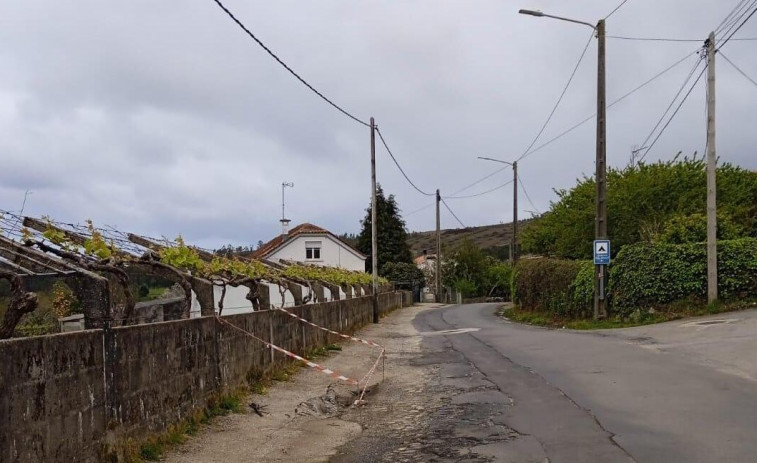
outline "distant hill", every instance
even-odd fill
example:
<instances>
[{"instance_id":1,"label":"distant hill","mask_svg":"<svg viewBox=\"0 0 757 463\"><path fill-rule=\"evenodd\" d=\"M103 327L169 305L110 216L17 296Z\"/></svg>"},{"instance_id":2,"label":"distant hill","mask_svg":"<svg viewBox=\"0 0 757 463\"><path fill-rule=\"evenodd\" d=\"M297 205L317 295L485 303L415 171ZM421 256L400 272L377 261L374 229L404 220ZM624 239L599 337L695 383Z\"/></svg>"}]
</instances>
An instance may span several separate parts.
<instances>
[{"instance_id":1,"label":"distant hill","mask_svg":"<svg viewBox=\"0 0 757 463\"><path fill-rule=\"evenodd\" d=\"M442 249L448 252L453 250L460 246L466 238L481 248L502 259L509 257L508 250L509 244L512 238L512 224L508 223L465 228L440 230ZM436 253L435 230L431 231L417 232L409 232L407 240L413 256L421 255L425 249L430 253ZM523 230L523 228L530 220L519 222L519 231Z\"/></svg>"}]
</instances>

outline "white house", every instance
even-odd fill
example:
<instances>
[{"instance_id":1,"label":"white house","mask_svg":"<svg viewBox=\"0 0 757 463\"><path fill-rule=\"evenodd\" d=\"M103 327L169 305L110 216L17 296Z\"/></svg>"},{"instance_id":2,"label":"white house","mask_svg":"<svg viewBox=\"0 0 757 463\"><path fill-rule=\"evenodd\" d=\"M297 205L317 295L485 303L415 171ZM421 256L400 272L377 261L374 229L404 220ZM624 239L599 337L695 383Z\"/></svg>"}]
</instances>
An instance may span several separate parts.
<instances>
[{"instance_id":1,"label":"white house","mask_svg":"<svg viewBox=\"0 0 757 463\"><path fill-rule=\"evenodd\" d=\"M309 223L303 223L280 235L258 248L253 254L254 258L271 260L275 262L282 260L293 261L323 266L336 267L356 271L365 271L365 263L367 256L363 254L327 230Z\"/></svg>"}]
</instances>

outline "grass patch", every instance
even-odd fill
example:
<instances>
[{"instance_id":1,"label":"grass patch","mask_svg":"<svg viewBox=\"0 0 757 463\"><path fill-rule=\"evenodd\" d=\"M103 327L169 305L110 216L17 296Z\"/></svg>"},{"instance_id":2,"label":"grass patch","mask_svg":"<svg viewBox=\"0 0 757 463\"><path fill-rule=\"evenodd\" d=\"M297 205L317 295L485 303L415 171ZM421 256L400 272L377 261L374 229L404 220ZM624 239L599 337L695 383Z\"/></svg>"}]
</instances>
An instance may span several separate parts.
<instances>
[{"instance_id":1,"label":"grass patch","mask_svg":"<svg viewBox=\"0 0 757 463\"><path fill-rule=\"evenodd\" d=\"M583 319L567 319L551 315L547 313L526 311L516 307L511 307L501 310L498 314L516 322L539 326L580 330L614 329L650 325L690 317L710 315L741 310L757 307L757 302L753 300L747 300L731 302L720 302L713 304L705 304L701 302L690 300L682 300L657 310L647 312L637 311L628 318L612 317L603 320Z\"/></svg>"}]
</instances>

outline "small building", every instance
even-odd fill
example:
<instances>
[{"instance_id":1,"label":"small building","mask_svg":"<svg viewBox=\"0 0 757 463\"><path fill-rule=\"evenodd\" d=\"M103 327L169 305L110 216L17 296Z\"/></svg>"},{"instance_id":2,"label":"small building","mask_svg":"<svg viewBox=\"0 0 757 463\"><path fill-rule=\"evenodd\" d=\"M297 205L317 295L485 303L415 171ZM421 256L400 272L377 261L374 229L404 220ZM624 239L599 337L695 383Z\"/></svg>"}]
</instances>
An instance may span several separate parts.
<instances>
[{"instance_id":1,"label":"small building","mask_svg":"<svg viewBox=\"0 0 757 463\"><path fill-rule=\"evenodd\" d=\"M300 224L288 231L285 223L281 234L263 245L253 252L252 257L274 261L292 261L315 265L341 268L354 271L365 271L366 256L342 240L330 231L309 223Z\"/></svg>"}]
</instances>

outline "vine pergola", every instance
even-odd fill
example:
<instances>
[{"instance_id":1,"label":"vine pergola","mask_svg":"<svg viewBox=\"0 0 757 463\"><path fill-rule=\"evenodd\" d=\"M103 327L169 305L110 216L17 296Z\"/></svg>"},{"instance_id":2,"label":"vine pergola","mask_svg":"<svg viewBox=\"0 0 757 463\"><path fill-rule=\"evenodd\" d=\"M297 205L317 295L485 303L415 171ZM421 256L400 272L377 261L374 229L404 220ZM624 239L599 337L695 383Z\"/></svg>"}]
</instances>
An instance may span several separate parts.
<instances>
[{"instance_id":1,"label":"vine pergola","mask_svg":"<svg viewBox=\"0 0 757 463\"><path fill-rule=\"evenodd\" d=\"M10 282L11 293L7 311L0 325L0 339L11 337L17 325L24 315L38 308L37 294L27 290L29 280L37 278L62 279L72 290L80 302L87 329L136 324L135 300L130 283L135 275L153 275L176 283L183 289L185 303L181 318L189 318L194 294L200 306L202 316L214 315L217 305L220 316L228 287L244 287L248 289L246 297L254 310L270 309L269 285L277 285L283 307L286 291L291 294L296 305L326 301L324 288L328 288L333 299L340 299L340 289L348 297L371 292L371 278L368 274L336 268L307 265L295 262L276 262L238 257L227 257L185 243L181 236L173 240L151 238L118 230L112 227L95 227L91 221L81 224L61 223L46 217L41 218L23 217L7 211L0 211L0 278ZM214 286L222 288L216 305Z\"/></svg>"}]
</instances>

